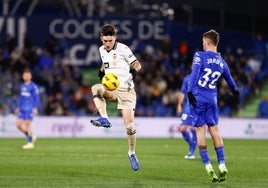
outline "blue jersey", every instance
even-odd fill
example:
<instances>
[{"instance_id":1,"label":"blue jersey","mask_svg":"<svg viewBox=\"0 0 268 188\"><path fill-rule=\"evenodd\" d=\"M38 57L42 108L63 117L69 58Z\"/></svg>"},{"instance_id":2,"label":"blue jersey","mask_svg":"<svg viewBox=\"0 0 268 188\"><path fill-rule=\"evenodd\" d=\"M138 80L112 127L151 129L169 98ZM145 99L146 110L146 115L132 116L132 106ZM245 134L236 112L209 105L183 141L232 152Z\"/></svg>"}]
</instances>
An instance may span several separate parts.
<instances>
[{"instance_id":1,"label":"blue jersey","mask_svg":"<svg viewBox=\"0 0 268 188\"><path fill-rule=\"evenodd\" d=\"M190 80L189 81L188 91L193 93L197 101L197 106L195 109L191 104L190 107L191 113L194 117L193 124L195 126L201 126L206 124L210 126L211 125L218 125L218 117L217 94L217 82L222 75L232 90L238 90L236 85L230 73L228 65L218 52L208 51L205 52L195 52L193 60L193 66Z\"/></svg>"},{"instance_id":2,"label":"blue jersey","mask_svg":"<svg viewBox=\"0 0 268 188\"><path fill-rule=\"evenodd\" d=\"M193 63L193 67L190 81L189 82L188 92L192 92L195 96L200 97L200 100L209 101L213 100L211 99L217 100L217 82L220 77L223 76L223 77L231 88L233 90L237 90L237 87L231 75L227 64L223 58L221 57L220 53L215 52L211 51L207 51L205 52L197 52L194 54Z\"/></svg>"},{"instance_id":3,"label":"blue jersey","mask_svg":"<svg viewBox=\"0 0 268 188\"><path fill-rule=\"evenodd\" d=\"M180 91L182 93L186 96L184 98L183 105L184 109L186 108L188 108L189 104L189 103L188 99L186 95L189 83L190 77L190 75L189 75L185 76L185 77L182 84ZM186 110L182 110L184 111Z\"/></svg>"},{"instance_id":4,"label":"blue jersey","mask_svg":"<svg viewBox=\"0 0 268 188\"><path fill-rule=\"evenodd\" d=\"M26 111L31 112L34 108L38 108L39 106L40 101L38 88L36 84L32 82L31 82L27 84L23 83L20 86L20 94L17 105L21 112L22 111Z\"/></svg>"},{"instance_id":5,"label":"blue jersey","mask_svg":"<svg viewBox=\"0 0 268 188\"><path fill-rule=\"evenodd\" d=\"M186 94L187 92L189 81L190 79L190 75L186 75L188 76L185 76L181 87L179 91L185 95L183 103L183 112L181 117L182 123L181 121L181 125L191 125L192 123L192 115L190 113L190 109L189 105L190 105Z\"/></svg>"}]
</instances>

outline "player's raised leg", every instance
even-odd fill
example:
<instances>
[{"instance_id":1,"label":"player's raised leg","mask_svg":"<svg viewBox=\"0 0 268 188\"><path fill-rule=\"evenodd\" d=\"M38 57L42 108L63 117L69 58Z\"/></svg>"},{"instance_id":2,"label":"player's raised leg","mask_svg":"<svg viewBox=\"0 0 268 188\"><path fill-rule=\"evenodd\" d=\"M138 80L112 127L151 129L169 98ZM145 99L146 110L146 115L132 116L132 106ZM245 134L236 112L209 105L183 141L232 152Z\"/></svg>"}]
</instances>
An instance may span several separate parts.
<instances>
[{"instance_id":1,"label":"player's raised leg","mask_svg":"<svg viewBox=\"0 0 268 188\"><path fill-rule=\"evenodd\" d=\"M90 122L95 126L99 127L103 127L108 128L112 126L108 119L108 117L106 109L106 101L104 97L103 97L105 90L102 85L103 84L97 84L93 86L92 85L91 91L92 89L93 99L93 100L98 111L101 117L100 117L96 119L92 119Z\"/></svg>"}]
</instances>

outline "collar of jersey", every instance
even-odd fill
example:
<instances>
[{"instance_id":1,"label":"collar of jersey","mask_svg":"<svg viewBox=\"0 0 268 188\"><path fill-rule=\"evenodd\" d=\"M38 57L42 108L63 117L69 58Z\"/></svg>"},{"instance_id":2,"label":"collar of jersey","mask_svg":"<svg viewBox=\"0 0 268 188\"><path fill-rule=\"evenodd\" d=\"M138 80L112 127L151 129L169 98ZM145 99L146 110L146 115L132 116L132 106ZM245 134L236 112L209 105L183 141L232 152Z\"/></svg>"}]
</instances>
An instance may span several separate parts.
<instances>
[{"instance_id":1,"label":"collar of jersey","mask_svg":"<svg viewBox=\"0 0 268 188\"><path fill-rule=\"evenodd\" d=\"M107 52L109 52L112 50L115 50L117 46L117 41L115 41L115 43L112 49L108 51L107 49Z\"/></svg>"}]
</instances>

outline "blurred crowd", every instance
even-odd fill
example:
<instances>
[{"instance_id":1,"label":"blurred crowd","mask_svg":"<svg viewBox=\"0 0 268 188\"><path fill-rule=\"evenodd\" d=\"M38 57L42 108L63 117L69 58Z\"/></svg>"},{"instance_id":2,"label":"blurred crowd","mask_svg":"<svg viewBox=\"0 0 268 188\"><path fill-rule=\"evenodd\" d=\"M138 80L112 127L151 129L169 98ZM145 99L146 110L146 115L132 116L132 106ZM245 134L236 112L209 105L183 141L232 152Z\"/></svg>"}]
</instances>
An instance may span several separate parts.
<instances>
[{"instance_id":1,"label":"blurred crowd","mask_svg":"<svg viewBox=\"0 0 268 188\"><path fill-rule=\"evenodd\" d=\"M137 86L137 90L139 98L136 112L138 116L175 116L176 112L178 93L184 77L191 72L192 56L194 52L201 49L193 49L186 40L182 40L178 46L174 48L171 43L169 35L166 35L157 48L143 44L142 40L137 42L134 49L143 63L143 69L136 80ZM226 82L222 78L219 82L218 101L220 116L230 117L236 114L238 110L242 109L247 101L253 96L257 94L264 83L267 79L268 75L268 44L262 37L262 35L257 35L256 39L252 40L252 49L245 49L241 48L233 49L231 47L227 47L221 51L224 58L229 64L231 73L233 76L240 90L240 94L239 98L231 94Z\"/></svg>"},{"instance_id":2,"label":"blurred crowd","mask_svg":"<svg viewBox=\"0 0 268 188\"><path fill-rule=\"evenodd\" d=\"M26 67L31 68L33 75L33 81L37 83L40 89L41 105L39 110L41 115L60 116L66 116L73 115L77 116L92 115L96 110L92 100L91 88L92 83L88 80L84 80L81 71L83 67L76 66L65 64L62 61L68 47L67 41L57 40L51 37L41 49L34 49L30 37L25 33L23 49L18 49L14 39L10 34L0 45L0 69L1 73L0 82L2 87L0 91L0 113L4 115L14 113L18 96L18 92L22 70ZM187 40L183 40L175 47L171 44L170 36L166 34L156 47L137 39L130 46L142 64L142 71L138 73L135 81L138 99L137 101L136 116L176 116L178 94L183 79L186 75L191 73L192 58L194 51L203 49L193 49L189 44ZM222 55L228 63L232 74L241 91L239 99L232 96L228 87L224 80L220 80L219 95L219 110L220 116L233 116L239 109L243 108L248 99L258 93L260 88L268 76L268 60L267 48L268 44L259 34L256 40L252 41L252 49L239 49L226 48L221 51Z\"/></svg>"},{"instance_id":3,"label":"blurred crowd","mask_svg":"<svg viewBox=\"0 0 268 188\"><path fill-rule=\"evenodd\" d=\"M17 49L13 36L9 36L5 41L1 41L0 50L0 67L1 75L0 80L2 87L0 91L0 110L3 115L13 113L17 103L19 85L22 81L21 78L21 74L24 68L29 68L32 70L33 80L39 87L41 101L41 105L39 108L39 114L42 115L63 116L74 115L86 115L93 111L94 109L89 101L91 97L90 85L84 83L80 69L80 67L68 65L62 62L62 58L64 54L62 43L61 41L57 41L52 37L47 40L45 45L40 49L33 48L31 40L27 34L25 34L24 41L24 49ZM87 107L90 103L91 108Z\"/></svg>"}]
</instances>

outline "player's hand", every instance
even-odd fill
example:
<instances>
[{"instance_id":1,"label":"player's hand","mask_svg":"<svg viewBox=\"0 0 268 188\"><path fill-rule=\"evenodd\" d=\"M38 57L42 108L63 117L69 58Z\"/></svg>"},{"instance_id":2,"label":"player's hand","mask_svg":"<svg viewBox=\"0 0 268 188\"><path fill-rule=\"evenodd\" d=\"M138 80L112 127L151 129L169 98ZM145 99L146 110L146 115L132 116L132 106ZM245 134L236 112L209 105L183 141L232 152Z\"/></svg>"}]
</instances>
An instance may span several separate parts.
<instances>
[{"instance_id":1,"label":"player's hand","mask_svg":"<svg viewBox=\"0 0 268 188\"><path fill-rule=\"evenodd\" d=\"M100 79L101 81L103 77L104 77L105 73L105 72L100 70L99 71L98 76Z\"/></svg>"},{"instance_id":2,"label":"player's hand","mask_svg":"<svg viewBox=\"0 0 268 188\"><path fill-rule=\"evenodd\" d=\"M240 94L239 90L232 90L230 91L234 94L232 95L239 96Z\"/></svg>"},{"instance_id":3,"label":"player's hand","mask_svg":"<svg viewBox=\"0 0 268 188\"><path fill-rule=\"evenodd\" d=\"M195 109L197 105L196 103L197 103L195 96L191 93L193 92L187 92L188 100L189 98L189 102Z\"/></svg>"},{"instance_id":4,"label":"player's hand","mask_svg":"<svg viewBox=\"0 0 268 188\"><path fill-rule=\"evenodd\" d=\"M129 72L132 74L132 79L135 80L137 73L137 71L133 68L131 68Z\"/></svg>"}]
</instances>

